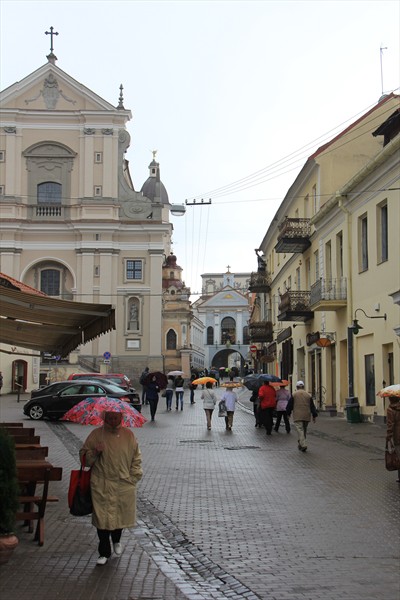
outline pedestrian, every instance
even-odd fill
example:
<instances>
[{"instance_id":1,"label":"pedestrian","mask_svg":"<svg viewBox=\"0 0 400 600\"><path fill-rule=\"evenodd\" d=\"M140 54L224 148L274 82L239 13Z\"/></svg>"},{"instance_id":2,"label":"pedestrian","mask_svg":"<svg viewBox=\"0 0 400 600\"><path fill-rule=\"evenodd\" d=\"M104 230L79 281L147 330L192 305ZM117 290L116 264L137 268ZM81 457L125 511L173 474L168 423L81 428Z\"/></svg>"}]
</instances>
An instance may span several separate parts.
<instances>
[{"instance_id":1,"label":"pedestrian","mask_svg":"<svg viewBox=\"0 0 400 600\"><path fill-rule=\"evenodd\" d=\"M1 395L1 391L3 386L3 375L1 371L0 372L0 393Z\"/></svg>"},{"instance_id":2,"label":"pedestrian","mask_svg":"<svg viewBox=\"0 0 400 600\"><path fill-rule=\"evenodd\" d=\"M150 409L151 421L155 421L155 416L157 409L159 397L159 393L160 389L157 383L156 375L152 375L151 380L147 383L146 396L146 402L150 405Z\"/></svg>"},{"instance_id":3,"label":"pedestrian","mask_svg":"<svg viewBox=\"0 0 400 600\"><path fill-rule=\"evenodd\" d=\"M197 374L193 373L191 375L189 387L190 391L190 402L191 404L195 404L195 400L194 399L195 395L194 393L197 388L197 385L193 385L193 381L197 378Z\"/></svg>"},{"instance_id":4,"label":"pedestrian","mask_svg":"<svg viewBox=\"0 0 400 600\"><path fill-rule=\"evenodd\" d=\"M273 426L273 413L275 409L276 405L276 393L274 388L270 385L268 381L264 381L258 392L258 396L260 400L259 413L260 417L259 417L262 424L265 427L267 435L271 435Z\"/></svg>"},{"instance_id":5,"label":"pedestrian","mask_svg":"<svg viewBox=\"0 0 400 600\"><path fill-rule=\"evenodd\" d=\"M145 367L145 368L140 377L139 382L142 386L142 405L147 404L148 404L146 397L146 393L147 387L145 382L149 373L149 367Z\"/></svg>"},{"instance_id":6,"label":"pedestrian","mask_svg":"<svg viewBox=\"0 0 400 600\"><path fill-rule=\"evenodd\" d=\"M203 401L203 407L206 415L207 429L211 430L212 415L217 401L216 393L212 389L213 385L211 381L206 383L206 388L201 394L201 398Z\"/></svg>"},{"instance_id":7,"label":"pedestrian","mask_svg":"<svg viewBox=\"0 0 400 600\"><path fill-rule=\"evenodd\" d=\"M315 422L318 413L314 404L312 397L304 388L304 382L300 380L296 384L296 390L291 397L287 406L287 414L290 416L293 411L293 419L298 435L298 449L301 451L306 452L307 448L307 429L311 419Z\"/></svg>"},{"instance_id":8,"label":"pedestrian","mask_svg":"<svg viewBox=\"0 0 400 600\"><path fill-rule=\"evenodd\" d=\"M249 400L253 403L253 412L255 419L255 427L262 427L262 424L260 420L259 408L260 402L258 395L259 388L255 388L257 389L253 390L252 394Z\"/></svg>"},{"instance_id":9,"label":"pedestrian","mask_svg":"<svg viewBox=\"0 0 400 600\"><path fill-rule=\"evenodd\" d=\"M221 400L225 401L227 411L227 415L225 418L226 431L232 431L234 413L236 405L237 396L233 389L227 388L223 395L222 394Z\"/></svg>"},{"instance_id":10,"label":"pedestrian","mask_svg":"<svg viewBox=\"0 0 400 600\"><path fill-rule=\"evenodd\" d=\"M171 411L173 394L174 386L174 380L172 376L171 375L168 379L165 391L166 403L166 405L167 411Z\"/></svg>"},{"instance_id":11,"label":"pedestrian","mask_svg":"<svg viewBox=\"0 0 400 600\"><path fill-rule=\"evenodd\" d=\"M285 427L287 433L289 434L291 430L289 418L287 414L287 408L288 402L291 396L289 390L285 389L288 384L287 380L282 382L283 383L278 383L279 387L276 391L276 402L277 400L276 409L276 420L274 430L278 433L282 417L284 419Z\"/></svg>"},{"instance_id":12,"label":"pedestrian","mask_svg":"<svg viewBox=\"0 0 400 600\"><path fill-rule=\"evenodd\" d=\"M386 441L388 448L393 447L400 461L400 397L394 396L390 396L389 399L390 404L387 409L387 428ZM400 470L398 470L398 477L397 482L400 482Z\"/></svg>"},{"instance_id":13,"label":"pedestrian","mask_svg":"<svg viewBox=\"0 0 400 600\"><path fill-rule=\"evenodd\" d=\"M82 464L91 467L91 490L93 507L92 524L96 527L99 540L97 566L105 565L112 554L111 541L115 555L120 556L124 550L120 540L123 529L133 527L136 522L136 484L142 477L142 462L141 453L136 438L130 429L121 427L122 413L116 412L104 412L104 426L94 429L88 436L79 453Z\"/></svg>"},{"instance_id":14,"label":"pedestrian","mask_svg":"<svg viewBox=\"0 0 400 600\"><path fill-rule=\"evenodd\" d=\"M183 406L184 384L184 379L179 374L175 379L174 386L175 386L176 408L177 411L179 407L180 404L180 409L183 410Z\"/></svg>"}]
</instances>

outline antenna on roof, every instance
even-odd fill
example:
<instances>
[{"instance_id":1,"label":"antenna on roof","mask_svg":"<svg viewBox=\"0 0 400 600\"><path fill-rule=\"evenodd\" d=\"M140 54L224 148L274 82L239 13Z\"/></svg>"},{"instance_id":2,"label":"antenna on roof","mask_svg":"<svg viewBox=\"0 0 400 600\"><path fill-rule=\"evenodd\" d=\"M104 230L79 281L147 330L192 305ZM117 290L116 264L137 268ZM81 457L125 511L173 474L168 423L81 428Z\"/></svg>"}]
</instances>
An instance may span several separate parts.
<instances>
[{"instance_id":1,"label":"antenna on roof","mask_svg":"<svg viewBox=\"0 0 400 600\"><path fill-rule=\"evenodd\" d=\"M383 78L383 51L387 49L387 47L383 47L381 43L380 50L380 60L381 78L381 92L382 96L384 95Z\"/></svg>"}]
</instances>

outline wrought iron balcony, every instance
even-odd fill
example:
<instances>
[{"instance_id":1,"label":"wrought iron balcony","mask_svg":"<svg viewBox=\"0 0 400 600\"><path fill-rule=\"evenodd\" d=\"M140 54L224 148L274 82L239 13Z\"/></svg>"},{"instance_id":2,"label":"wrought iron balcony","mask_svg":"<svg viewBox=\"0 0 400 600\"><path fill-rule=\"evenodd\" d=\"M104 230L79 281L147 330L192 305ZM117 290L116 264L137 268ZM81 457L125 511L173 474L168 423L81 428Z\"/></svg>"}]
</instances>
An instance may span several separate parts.
<instances>
[{"instance_id":1,"label":"wrought iron balcony","mask_svg":"<svg viewBox=\"0 0 400 600\"><path fill-rule=\"evenodd\" d=\"M315 311L335 311L346 306L347 306L347 279L343 277L341 278L321 278L314 284L311 287L310 306Z\"/></svg>"},{"instance_id":2,"label":"wrought iron balcony","mask_svg":"<svg viewBox=\"0 0 400 600\"><path fill-rule=\"evenodd\" d=\"M252 272L250 278L249 288L248 288L250 292L259 293L268 293L271 289L271 277L269 273L265 271L259 271L255 272Z\"/></svg>"},{"instance_id":3,"label":"wrought iron balcony","mask_svg":"<svg viewBox=\"0 0 400 600\"><path fill-rule=\"evenodd\" d=\"M277 317L279 321L301 321L305 322L313 318L313 313L310 308L310 296L311 292L307 291L287 291L282 295L278 308L279 313Z\"/></svg>"},{"instance_id":4,"label":"wrought iron balcony","mask_svg":"<svg viewBox=\"0 0 400 600\"><path fill-rule=\"evenodd\" d=\"M263 321L261 322L254 322L249 324L250 339L254 344L254 342L267 343L272 342L273 338L273 325L271 321Z\"/></svg>"},{"instance_id":5,"label":"wrought iron balcony","mask_svg":"<svg viewBox=\"0 0 400 600\"><path fill-rule=\"evenodd\" d=\"M292 218L286 217L279 225L279 230L278 241L275 247L275 251L278 253L302 253L311 246L310 236L311 230L310 219L300 218Z\"/></svg>"}]
</instances>

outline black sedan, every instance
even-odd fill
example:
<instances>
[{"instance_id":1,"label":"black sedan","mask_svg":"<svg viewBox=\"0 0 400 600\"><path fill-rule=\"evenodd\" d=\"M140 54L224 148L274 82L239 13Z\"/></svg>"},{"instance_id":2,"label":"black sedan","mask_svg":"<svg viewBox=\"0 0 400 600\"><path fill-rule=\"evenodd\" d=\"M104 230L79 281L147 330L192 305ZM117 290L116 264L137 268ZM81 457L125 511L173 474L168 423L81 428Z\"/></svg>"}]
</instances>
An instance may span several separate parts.
<instances>
[{"instance_id":1,"label":"black sedan","mask_svg":"<svg viewBox=\"0 0 400 600\"><path fill-rule=\"evenodd\" d=\"M41 389L32 391L30 400L23 406L23 413L35 421L47 417L53 419L57 419L61 417L70 409L81 401L89 397L99 397L106 396L123 400L132 404L136 409L140 410L135 393L129 392L111 383L101 381L87 380L68 380L70 381L56 382Z\"/></svg>"}]
</instances>

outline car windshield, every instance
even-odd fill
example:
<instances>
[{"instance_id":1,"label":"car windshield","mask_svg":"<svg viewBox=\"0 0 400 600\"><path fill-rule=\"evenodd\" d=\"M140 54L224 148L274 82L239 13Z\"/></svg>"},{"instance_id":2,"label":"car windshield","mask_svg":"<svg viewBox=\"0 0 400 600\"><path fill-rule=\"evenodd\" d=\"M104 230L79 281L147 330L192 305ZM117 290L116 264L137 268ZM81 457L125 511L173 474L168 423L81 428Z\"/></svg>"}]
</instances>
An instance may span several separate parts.
<instances>
[{"instance_id":1,"label":"car windshield","mask_svg":"<svg viewBox=\"0 0 400 600\"><path fill-rule=\"evenodd\" d=\"M122 394L120 393L125 391L120 387L118 386L113 383L109 383L108 385L107 383L107 390L109 394L114 393Z\"/></svg>"}]
</instances>

